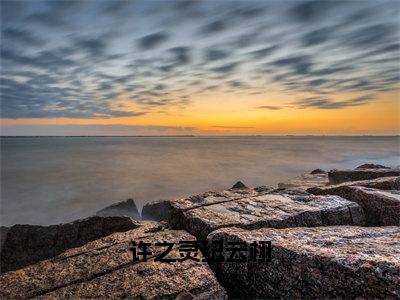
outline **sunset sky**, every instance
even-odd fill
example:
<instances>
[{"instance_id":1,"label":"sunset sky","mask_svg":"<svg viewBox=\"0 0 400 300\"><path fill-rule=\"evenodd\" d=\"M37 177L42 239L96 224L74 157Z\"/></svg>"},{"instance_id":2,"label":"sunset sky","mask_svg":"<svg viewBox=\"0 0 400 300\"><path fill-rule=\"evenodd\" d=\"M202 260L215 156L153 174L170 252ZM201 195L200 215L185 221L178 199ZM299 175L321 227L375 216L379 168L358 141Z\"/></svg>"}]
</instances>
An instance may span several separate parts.
<instances>
[{"instance_id":1,"label":"sunset sky","mask_svg":"<svg viewBox=\"0 0 400 300\"><path fill-rule=\"evenodd\" d=\"M258 1L1 1L1 135L173 135L322 134L346 135L359 134L400 134L400 1Z\"/></svg>"}]
</instances>

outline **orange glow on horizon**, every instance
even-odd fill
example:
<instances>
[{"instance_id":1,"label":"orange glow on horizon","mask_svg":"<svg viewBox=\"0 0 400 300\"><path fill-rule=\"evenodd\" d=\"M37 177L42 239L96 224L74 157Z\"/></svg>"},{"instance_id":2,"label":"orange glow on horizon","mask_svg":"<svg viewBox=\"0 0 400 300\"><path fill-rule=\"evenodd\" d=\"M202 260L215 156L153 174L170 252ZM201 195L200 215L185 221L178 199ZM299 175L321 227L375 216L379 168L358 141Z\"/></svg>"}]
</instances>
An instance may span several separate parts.
<instances>
[{"instance_id":1,"label":"orange glow on horizon","mask_svg":"<svg viewBox=\"0 0 400 300\"><path fill-rule=\"evenodd\" d=\"M173 126L194 128L193 134L225 134L229 135L242 134L246 135L259 134L322 134L342 135L351 134L400 134L400 97L398 92L381 93L376 101L364 105L337 109L297 108L292 104L295 99L290 95L276 93L269 95L267 101L265 95L253 95L219 94L215 93L200 97L194 97L192 103L186 107L172 107L163 112L155 110L140 116L132 117L118 117L103 119L83 119L61 118L29 119L2 119L0 124L9 126L16 125L68 125L72 124L87 125L132 125L155 126ZM280 107L274 110L256 108L263 105ZM126 103L127 110L140 111L140 107L131 107ZM124 105L123 100L117 103Z\"/></svg>"}]
</instances>

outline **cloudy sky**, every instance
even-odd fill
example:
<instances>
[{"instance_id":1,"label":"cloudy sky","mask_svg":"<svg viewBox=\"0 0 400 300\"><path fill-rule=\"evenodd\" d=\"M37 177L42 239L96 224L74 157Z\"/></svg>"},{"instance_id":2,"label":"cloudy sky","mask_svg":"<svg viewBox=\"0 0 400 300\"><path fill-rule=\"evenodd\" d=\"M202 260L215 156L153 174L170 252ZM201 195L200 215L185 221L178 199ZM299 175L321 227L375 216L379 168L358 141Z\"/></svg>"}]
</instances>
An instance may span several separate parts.
<instances>
[{"instance_id":1,"label":"cloudy sky","mask_svg":"<svg viewBox=\"0 0 400 300\"><path fill-rule=\"evenodd\" d=\"M119 1L7 1L1 0L1 115L3 135L145 135L196 134L398 134L400 123L399 111L400 49L400 1L333 1Z\"/></svg>"}]
</instances>

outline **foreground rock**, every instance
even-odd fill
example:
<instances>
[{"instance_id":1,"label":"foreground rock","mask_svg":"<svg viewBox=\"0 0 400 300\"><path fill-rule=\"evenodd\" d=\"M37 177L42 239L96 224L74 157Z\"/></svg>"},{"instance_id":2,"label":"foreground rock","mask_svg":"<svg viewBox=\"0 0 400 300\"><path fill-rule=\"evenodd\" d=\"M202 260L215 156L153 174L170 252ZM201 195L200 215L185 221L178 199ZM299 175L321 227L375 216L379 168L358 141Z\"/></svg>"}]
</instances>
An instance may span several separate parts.
<instances>
[{"instance_id":1,"label":"foreground rock","mask_svg":"<svg viewBox=\"0 0 400 300\"><path fill-rule=\"evenodd\" d=\"M120 299L124 298L133 299L186 299L185 297L200 299L226 299L225 290L219 285L207 264L190 260L174 263L154 262L154 257L165 251L165 247L154 247L154 243L166 241L177 244L183 240L194 241L194 237L183 231L174 231L165 229L156 223L147 223L136 229L121 233L116 233L92 242L78 248L71 249L52 259L44 261L17 271L2 274L0 278L0 299L16 299L40 297L46 299L73 299L92 298L103 299L107 298ZM131 241L152 243L153 247L149 249L153 252L145 263L142 258L138 261L132 260ZM176 247L168 254L169 258L181 258ZM200 252L198 258L202 258Z\"/></svg>"},{"instance_id":2,"label":"foreground rock","mask_svg":"<svg viewBox=\"0 0 400 300\"><path fill-rule=\"evenodd\" d=\"M140 220L141 218L136 205L133 199L128 199L128 200L116 203L109 206L95 213L98 216L106 217L111 216L127 216L131 218L136 220Z\"/></svg>"},{"instance_id":3,"label":"foreground rock","mask_svg":"<svg viewBox=\"0 0 400 300\"><path fill-rule=\"evenodd\" d=\"M196 236L200 240L204 240L208 234L217 229L224 227L230 227L234 226L247 229L255 229L265 227L279 228L301 226L341 225L341 224L360 225L364 224L364 216L362 208L357 204L336 196L321 196L288 194L284 192L280 193L259 192L245 189L247 190L235 191L211 192L179 200L171 201L171 210L169 222L175 229L184 229Z\"/></svg>"},{"instance_id":4,"label":"foreground rock","mask_svg":"<svg viewBox=\"0 0 400 300\"><path fill-rule=\"evenodd\" d=\"M314 187L320 187L325 186L329 184L328 176L327 173L322 170L317 169L313 171L309 174L303 174L278 184L278 187L282 189L287 189L301 191L305 191L309 188Z\"/></svg>"},{"instance_id":5,"label":"foreground rock","mask_svg":"<svg viewBox=\"0 0 400 300\"><path fill-rule=\"evenodd\" d=\"M381 177L400 176L400 169L389 169L384 168L380 169L366 169L344 170L332 170L328 172L329 182L331 184L338 184L349 181L369 180Z\"/></svg>"},{"instance_id":6,"label":"foreground rock","mask_svg":"<svg viewBox=\"0 0 400 300\"><path fill-rule=\"evenodd\" d=\"M138 227L138 223L127 217L91 217L86 219L80 220L70 223L47 226L25 225L14 225L7 230L7 234L2 243L1 252L1 272L5 272L18 269L30 264L55 256L70 248L81 246L89 242L108 235L115 232L131 230Z\"/></svg>"},{"instance_id":7,"label":"foreground rock","mask_svg":"<svg viewBox=\"0 0 400 300\"><path fill-rule=\"evenodd\" d=\"M272 249L271 262L226 262L213 264L216 275L232 297L237 298L244 298L319 299L353 299L357 298L396 299L400 298L400 227L385 227L379 228L347 226L276 229L263 228L258 230L248 231L236 228L225 228L214 232L208 237L208 241L243 242L249 244L255 241L272 241Z\"/></svg>"},{"instance_id":8,"label":"foreground rock","mask_svg":"<svg viewBox=\"0 0 400 300\"><path fill-rule=\"evenodd\" d=\"M337 195L336 191L341 189L347 186L359 186L377 189L382 190L400 190L400 177L395 176L393 177L384 177L368 180L352 181L339 184L335 185L331 185L322 187L313 187L306 190L309 193L320 195L332 194Z\"/></svg>"},{"instance_id":9,"label":"foreground rock","mask_svg":"<svg viewBox=\"0 0 400 300\"><path fill-rule=\"evenodd\" d=\"M359 204L364 210L367 224L374 226L384 226L393 225L400 226L400 192L393 190L385 191L363 187L342 184L340 185L317 189L316 188L308 190L318 195L337 195ZM391 178L388 180L376 180L367 182L366 185L377 185L385 187L394 187L398 189L398 178Z\"/></svg>"}]
</instances>

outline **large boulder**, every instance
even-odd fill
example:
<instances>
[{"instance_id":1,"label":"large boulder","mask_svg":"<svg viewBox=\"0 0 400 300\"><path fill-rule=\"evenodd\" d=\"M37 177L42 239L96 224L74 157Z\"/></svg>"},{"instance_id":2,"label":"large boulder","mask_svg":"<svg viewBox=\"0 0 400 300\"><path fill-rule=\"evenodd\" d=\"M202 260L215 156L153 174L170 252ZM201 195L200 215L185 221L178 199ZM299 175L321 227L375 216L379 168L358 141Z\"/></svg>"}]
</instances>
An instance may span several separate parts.
<instances>
[{"instance_id":1,"label":"large boulder","mask_svg":"<svg viewBox=\"0 0 400 300\"><path fill-rule=\"evenodd\" d=\"M242 190L242 194L234 193L227 191L211 193L211 192L179 200L171 201L171 206L169 222L173 228L186 230L194 235L200 240L204 240L209 233L219 228L235 226L247 229L253 229L265 227L284 228L284 227L307 226L337 225L341 224L360 225L364 223L364 216L361 206L337 196L315 196L307 194L288 193L284 191L280 193L257 192L253 190Z\"/></svg>"},{"instance_id":2,"label":"large boulder","mask_svg":"<svg viewBox=\"0 0 400 300\"><path fill-rule=\"evenodd\" d=\"M142 211L141 216L143 220L164 221L168 220L169 213L170 209L170 201L168 200L162 200L160 201L156 201L148 203L144 205Z\"/></svg>"},{"instance_id":3,"label":"large boulder","mask_svg":"<svg viewBox=\"0 0 400 300\"><path fill-rule=\"evenodd\" d=\"M369 180L381 177L400 176L400 169L390 169L383 168L379 169L366 169L344 170L332 170L328 172L329 182L331 184L338 184L349 181Z\"/></svg>"},{"instance_id":4,"label":"large boulder","mask_svg":"<svg viewBox=\"0 0 400 300\"><path fill-rule=\"evenodd\" d=\"M400 226L400 192L393 190L388 190L388 191L373 189L359 186L345 185L341 185L333 186L322 189L315 189L311 190L314 194L321 195L337 195L359 204L364 209L367 225L380 226L395 225ZM395 180L389 180L385 183L391 182L398 188L398 182L396 178Z\"/></svg>"},{"instance_id":5,"label":"large boulder","mask_svg":"<svg viewBox=\"0 0 400 300\"><path fill-rule=\"evenodd\" d=\"M141 218L136 205L133 199L128 199L128 200L116 203L106 207L96 212L96 215L99 216L105 217L112 216L127 216L131 218L136 220L140 220Z\"/></svg>"},{"instance_id":6,"label":"large boulder","mask_svg":"<svg viewBox=\"0 0 400 300\"><path fill-rule=\"evenodd\" d=\"M374 179L369 180L365 180L345 182L340 184L335 185L331 185L320 187L313 187L306 190L309 193L320 195L334 194L335 196L338 192L334 192L344 187L349 186L359 186L377 189L384 190L400 190L400 177L396 176L391 177L382 177Z\"/></svg>"},{"instance_id":7,"label":"large boulder","mask_svg":"<svg viewBox=\"0 0 400 300\"><path fill-rule=\"evenodd\" d=\"M154 222L147 222L138 228L125 232L119 232L91 242L81 247L71 249L55 257L24 268L20 270L6 273L0 276L0 299L23 299L39 297L46 299L187 299L227 299L226 292L218 283L207 263L203 262L201 252L197 253L200 262L189 260L172 263L158 262L153 259L166 250L165 246L155 248L154 243L165 241L176 245L166 258L182 258L177 247L179 241L195 241L194 237L183 231L168 230ZM149 249L152 253L145 262L142 257L137 261L133 261L132 241L138 242L153 243ZM136 248L138 254L140 249Z\"/></svg>"},{"instance_id":8,"label":"large boulder","mask_svg":"<svg viewBox=\"0 0 400 300\"><path fill-rule=\"evenodd\" d=\"M278 187L282 189L287 189L301 191L306 191L308 188L315 187L325 186L329 184L328 176L326 172L314 172L315 170L310 173L303 174L299 176L295 177L284 182L278 183Z\"/></svg>"},{"instance_id":9,"label":"large boulder","mask_svg":"<svg viewBox=\"0 0 400 300\"><path fill-rule=\"evenodd\" d=\"M101 217L95 216L89 218L69 223L48 226L28 225L15 225L9 228L1 248L1 272L5 272L18 269L37 262L57 255L70 248L81 246L89 242L108 235L115 232L131 230L141 225L127 217Z\"/></svg>"},{"instance_id":10,"label":"large boulder","mask_svg":"<svg viewBox=\"0 0 400 300\"><path fill-rule=\"evenodd\" d=\"M225 228L215 231L208 236L208 241L217 243L223 240L225 248L223 254L225 258L225 262L216 262L211 265L217 277L225 287L232 298L291 299L400 299L400 227L380 227L333 226L308 228L303 227L282 229L265 228L249 231L236 228ZM246 243L247 249L251 249L250 244L254 242L271 241L272 246L271 261L267 262L251 261L249 252L240 252L248 259L244 262L226 262L232 252L227 250L227 243Z\"/></svg>"}]
</instances>

